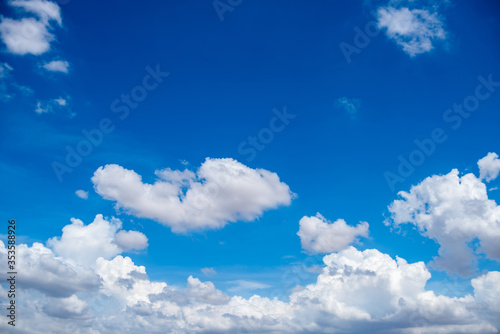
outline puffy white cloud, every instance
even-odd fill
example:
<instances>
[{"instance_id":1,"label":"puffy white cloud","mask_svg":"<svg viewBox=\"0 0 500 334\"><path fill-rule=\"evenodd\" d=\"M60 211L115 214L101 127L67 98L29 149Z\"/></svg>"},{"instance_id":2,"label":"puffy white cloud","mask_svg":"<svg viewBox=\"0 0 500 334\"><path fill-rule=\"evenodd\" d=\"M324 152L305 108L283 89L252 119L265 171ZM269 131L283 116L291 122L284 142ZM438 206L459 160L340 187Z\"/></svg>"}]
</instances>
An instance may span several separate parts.
<instances>
[{"instance_id":1,"label":"puffy white cloud","mask_svg":"<svg viewBox=\"0 0 500 334\"><path fill-rule=\"evenodd\" d=\"M422 235L434 240L440 245L439 256L434 259L435 265L450 272L462 275L469 275L473 272L476 256L471 248L470 243L476 240L480 243L477 252L483 253L491 259L500 260L500 245L498 241L500 237L500 208L495 201L489 199L486 186L481 180L472 174L466 174L460 178L458 170L454 169L446 175L436 175L427 178L417 185L412 187L408 193L403 191L398 194L402 199L396 200L388 207L392 217L386 222L395 226L403 224L414 224Z\"/></svg>"},{"instance_id":2,"label":"puffy white cloud","mask_svg":"<svg viewBox=\"0 0 500 334\"><path fill-rule=\"evenodd\" d=\"M88 199L88 191L81 190L77 190L76 192L75 190L75 194L79 197L83 199Z\"/></svg>"},{"instance_id":3,"label":"puffy white cloud","mask_svg":"<svg viewBox=\"0 0 500 334\"><path fill-rule=\"evenodd\" d=\"M355 118L358 111L361 105L361 100L353 98L341 97L335 101L335 107L338 108L342 109L354 118Z\"/></svg>"},{"instance_id":4,"label":"puffy white cloud","mask_svg":"<svg viewBox=\"0 0 500 334\"><path fill-rule=\"evenodd\" d=\"M304 216L299 223L299 231L297 234L301 240L302 248L307 251L314 253L330 253L339 251L346 248L360 237L367 237L369 233L369 226L367 222L361 222L355 227L347 225L343 219L339 219L333 223L324 218L320 213L313 217Z\"/></svg>"},{"instance_id":5,"label":"puffy white cloud","mask_svg":"<svg viewBox=\"0 0 500 334\"><path fill-rule=\"evenodd\" d=\"M20 20L15 20L8 18L2 18L0 22L0 37L7 47L7 51L14 54L24 55L27 54L39 55L47 52L50 48L50 44L54 39L54 35L49 32L45 24L33 18L24 18Z\"/></svg>"},{"instance_id":6,"label":"puffy white cloud","mask_svg":"<svg viewBox=\"0 0 500 334\"><path fill-rule=\"evenodd\" d=\"M56 72L68 73L69 67L69 63L66 61L59 60L55 60L45 64L43 66L46 70Z\"/></svg>"},{"instance_id":7,"label":"puffy white cloud","mask_svg":"<svg viewBox=\"0 0 500 334\"><path fill-rule=\"evenodd\" d=\"M135 231L129 231L121 230L116 234L115 239L116 244L124 251L135 250L141 250L147 248L148 244L148 239L143 233Z\"/></svg>"},{"instance_id":8,"label":"puffy white cloud","mask_svg":"<svg viewBox=\"0 0 500 334\"><path fill-rule=\"evenodd\" d=\"M51 250L40 243L35 243L30 247L23 245L17 245L17 264L18 270L22 278L19 282L19 287L33 289L40 291L47 295L57 297L67 297L79 291L87 291L96 290L100 284L100 280L94 271L86 267L55 255Z\"/></svg>"},{"instance_id":9,"label":"puffy white cloud","mask_svg":"<svg viewBox=\"0 0 500 334\"><path fill-rule=\"evenodd\" d=\"M442 41L446 39L446 33L443 27L444 25L439 15L435 12L431 12L426 9L410 9L406 7L397 8L389 6L379 8L377 12L379 28L384 29L388 37L393 40L408 54L412 57L422 53L429 52L434 48L434 44L438 41Z\"/></svg>"},{"instance_id":10,"label":"puffy white cloud","mask_svg":"<svg viewBox=\"0 0 500 334\"><path fill-rule=\"evenodd\" d=\"M66 298L49 298L47 304L43 308L44 312L48 315L55 317L67 319L76 318L80 318L85 317L88 310L88 304L84 301L80 300L75 294L71 296Z\"/></svg>"},{"instance_id":11,"label":"puffy white cloud","mask_svg":"<svg viewBox=\"0 0 500 334\"><path fill-rule=\"evenodd\" d=\"M30 13L36 17L24 17L20 19L16 19L1 17L0 22L0 38L7 47L7 51L14 54L23 55L27 54L40 55L50 50L50 43L55 40L55 36L49 31L52 30L52 21L56 21L59 27L62 23L59 6L55 3L50 1L36 0L15 0L9 2L9 6L19 9L20 14L25 16Z\"/></svg>"},{"instance_id":12,"label":"puffy white cloud","mask_svg":"<svg viewBox=\"0 0 500 334\"><path fill-rule=\"evenodd\" d=\"M497 154L493 152L490 152L484 157L478 161L478 165L480 172L480 178L485 180L489 182L497 178L499 174L500 170L500 160Z\"/></svg>"},{"instance_id":13,"label":"puffy white cloud","mask_svg":"<svg viewBox=\"0 0 500 334\"><path fill-rule=\"evenodd\" d=\"M281 182L277 174L261 169L252 169L232 159L215 159L207 158L196 173L188 170L182 171L173 171L169 169L156 171L158 180L152 184L143 183L141 176L135 172L116 165L107 165L96 170L92 179L96 192L106 199L116 201L116 209L123 208L129 213L138 217L150 218L170 227L173 232L180 233L195 230L221 228L229 222L244 221L251 221L262 215L264 211L290 204L293 194L285 183Z\"/></svg>"},{"instance_id":14,"label":"puffy white cloud","mask_svg":"<svg viewBox=\"0 0 500 334\"><path fill-rule=\"evenodd\" d=\"M99 278L100 284L92 285L90 289L81 289L81 284L90 279L81 273L72 276L58 270L62 277L53 280L50 288L38 289L48 297L30 294L29 301L23 308L24 319L16 330L32 333L61 332L82 333L158 333L167 331L171 333L227 333L242 332L265 333L388 333L495 333L500 327L497 317L500 307L499 272L489 272L472 280L474 295L452 298L436 294L424 288L431 275L422 262L410 263L399 257L395 259L374 249L362 251L350 247L342 251L325 256L323 260L324 264L316 282L303 287L298 286L289 296L286 302L257 295L247 299L237 296L231 297L218 290L212 282L203 282L190 275L185 289L175 289L162 282L151 282L143 266L136 266L130 258L118 255L111 260L98 258L95 268L85 268ZM43 253L54 261L76 268L73 264L57 257L41 244L33 244L34 253ZM33 268L42 259L38 258L21 269L31 277ZM48 284L47 276L57 271L50 269L39 273L37 278ZM51 291L57 291L73 283L73 289L67 289L65 294L54 295ZM2 242L0 249L1 264L5 263L6 250ZM0 324L0 330L5 329L5 324ZM69 327L66 319L72 319Z\"/></svg>"},{"instance_id":15,"label":"puffy white cloud","mask_svg":"<svg viewBox=\"0 0 500 334\"><path fill-rule=\"evenodd\" d=\"M145 266L136 266L129 257L117 256L109 261L101 257L96 261L97 265L96 271L102 279L103 283L103 292L107 295L112 295L117 298L124 301L127 305L132 306L137 303L142 302L150 303L149 294L160 294L168 284L161 282L150 282L145 270Z\"/></svg>"},{"instance_id":16,"label":"puffy white cloud","mask_svg":"<svg viewBox=\"0 0 500 334\"><path fill-rule=\"evenodd\" d=\"M73 218L71 220L72 224L66 225L62 230L63 232L61 237L55 237L48 240L47 244L54 250L56 254L76 263L88 266L94 266L97 259L101 257L106 259L110 259L124 251L135 249L142 249L147 247L147 237L140 232L130 231L119 231L122 225L121 221L114 218L106 221L99 213L91 224L85 225L81 220Z\"/></svg>"}]
</instances>

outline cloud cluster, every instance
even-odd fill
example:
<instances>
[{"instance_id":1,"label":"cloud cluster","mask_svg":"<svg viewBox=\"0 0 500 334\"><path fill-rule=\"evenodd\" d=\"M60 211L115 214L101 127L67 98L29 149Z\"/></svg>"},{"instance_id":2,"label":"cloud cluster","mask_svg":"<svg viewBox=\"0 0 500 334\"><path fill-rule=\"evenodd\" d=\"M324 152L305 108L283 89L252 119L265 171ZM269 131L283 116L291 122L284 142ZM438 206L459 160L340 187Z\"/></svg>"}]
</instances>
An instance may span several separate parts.
<instances>
[{"instance_id":1,"label":"cloud cluster","mask_svg":"<svg viewBox=\"0 0 500 334\"><path fill-rule=\"evenodd\" d=\"M367 237L369 233L369 226L367 222L359 223L356 227L348 226L343 219L339 219L333 223L324 218L319 212L316 216L310 217L304 216L299 222L299 231L297 234L300 238L303 250L313 253L330 253L339 251L346 248L360 237Z\"/></svg>"},{"instance_id":2,"label":"cloud cluster","mask_svg":"<svg viewBox=\"0 0 500 334\"><path fill-rule=\"evenodd\" d=\"M116 201L116 209L123 208L129 213L138 217L148 218L159 222L170 227L174 233L182 233L193 230L221 228L229 222L244 221L251 221L262 215L264 211L291 204L293 194L285 183L281 182L277 174L263 169L252 169L232 159L215 159L207 158L196 173L187 169L183 171L167 169L156 171L157 180L152 184L142 183L142 177L132 170L128 170L118 165L107 165L96 170L92 179L96 192L104 198L109 200Z\"/></svg>"},{"instance_id":3,"label":"cloud cluster","mask_svg":"<svg viewBox=\"0 0 500 334\"><path fill-rule=\"evenodd\" d=\"M43 101L42 100L38 100L36 104L36 107L35 112L38 114L50 113L55 111L58 110L66 110L68 111L70 116L71 116L75 115L73 114L69 105L69 97L64 98L62 97L58 97L60 98L51 99Z\"/></svg>"},{"instance_id":4,"label":"cloud cluster","mask_svg":"<svg viewBox=\"0 0 500 334\"><path fill-rule=\"evenodd\" d=\"M411 9L407 7L397 5L402 3L401 1L392 2L387 6L378 8L377 12L378 28L385 30L386 35L402 48L404 52L413 57L419 54L428 52L432 50L437 42L445 40L447 35L444 26L443 20L434 8L424 9Z\"/></svg>"},{"instance_id":5,"label":"cloud cluster","mask_svg":"<svg viewBox=\"0 0 500 334\"><path fill-rule=\"evenodd\" d=\"M459 177L459 170L453 169L450 173L443 175L436 175L427 178L417 185L411 187L409 192L400 192L399 196L403 199L396 200L388 207L392 217L386 222L395 226L403 224L411 224L417 227L421 234L426 237L434 240L440 245L439 256L434 259L435 265L439 268L462 275L471 275L474 271L474 265L477 259L477 253L482 253L491 259L500 260L500 246L498 242L500 235L500 208L495 201L488 198L487 189L482 180L471 173ZM479 161L482 177L487 179L495 177L498 172L496 162L496 154L492 153ZM479 244L474 251L474 240Z\"/></svg>"},{"instance_id":6,"label":"cloud cluster","mask_svg":"<svg viewBox=\"0 0 500 334\"><path fill-rule=\"evenodd\" d=\"M54 25L58 26L62 26L62 20L59 6L54 2L43 0L12 0L7 2L11 7L15 8L19 14L24 17L19 19L15 19L3 17L0 18L0 38L6 46L8 52L14 54L23 55L27 54L40 55L50 50L50 43L54 41L55 37L52 32Z\"/></svg>"},{"instance_id":7,"label":"cloud cluster","mask_svg":"<svg viewBox=\"0 0 500 334\"><path fill-rule=\"evenodd\" d=\"M284 301L255 295L247 299L237 296L230 296L217 289L212 282L204 282L189 275L185 289L176 289L163 282L150 281L144 267L135 265L130 258L118 255L111 259L97 258L94 267L76 263L73 254L70 260L57 256L41 244L35 244L31 247L23 246L23 253L34 257L44 253L45 259L29 262L22 269L29 278L37 274L42 283L29 279L23 286L23 295L29 296L29 302L22 306L24 318L16 330L32 333L61 332L84 333L163 333L167 328L169 333L223 333L242 332L265 333L396 333L495 333L500 325L496 315L500 309L499 272L489 272L472 280L473 294L453 298L437 294L424 288L431 275L423 262L409 263L400 257L395 259L374 249L360 251L352 247L324 257L321 272L314 283L302 287L298 285ZM2 242L0 249L1 260L5 263L6 249ZM0 329L9 332L6 323L0 323ZM44 262L44 268L37 267L36 262ZM87 250L80 243L81 251ZM61 274L59 278L50 273Z\"/></svg>"}]
</instances>

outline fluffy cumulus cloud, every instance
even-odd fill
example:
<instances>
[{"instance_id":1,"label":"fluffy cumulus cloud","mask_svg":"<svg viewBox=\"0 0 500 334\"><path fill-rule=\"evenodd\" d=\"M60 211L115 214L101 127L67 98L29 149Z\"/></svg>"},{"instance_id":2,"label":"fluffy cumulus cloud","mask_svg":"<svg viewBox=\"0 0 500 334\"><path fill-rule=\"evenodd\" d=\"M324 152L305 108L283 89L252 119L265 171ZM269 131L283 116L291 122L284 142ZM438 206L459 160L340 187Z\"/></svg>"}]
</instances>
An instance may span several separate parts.
<instances>
[{"instance_id":1,"label":"fluffy cumulus cloud","mask_svg":"<svg viewBox=\"0 0 500 334\"><path fill-rule=\"evenodd\" d=\"M386 35L400 46L406 53L412 57L432 50L437 42L444 41L447 35L444 26L443 20L437 11L437 6L431 6L428 8L417 8L411 9L406 5L417 5L419 1L391 1L388 6L378 8L377 13L377 21L379 28L385 30Z\"/></svg>"},{"instance_id":2,"label":"fluffy cumulus cloud","mask_svg":"<svg viewBox=\"0 0 500 334\"><path fill-rule=\"evenodd\" d=\"M400 192L401 199L394 201L390 206L391 218L386 222L395 226L403 224L411 224L417 227L421 234L436 241L440 245L439 256L434 259L435 265L450 272L468 276L473 273L478 253L482 253L489 258L500 261L500 245L498 241L500 237L500 208L495 201L488 198L487 189L482 180L471 173L459 177L459 171L455 169L445 175L436 175L427 178L417 185L411 187L409 192ZM490 153L487 160L481 159L483 166L491 166L494 156Z\"/></svg>"},{"instance_id":3,"label":"fluffy cumulus cloud","mask_svg":"<svg viewBox=\"0 0 500 334\"><path fill-rule=\"evenodd\" d=\"M369 226L367 222L361 222L355 227L347 225L343 219L339 219L332 223L318 213L316 216L310 217L304 216L299 223L299 231L297 234L300 238L303 250L313 253L330 253L339 251L346 248L360 237L367 237L369 233Z\"/></svg>"},{"instance_id":4,"label":"fluffy cumulus cloud","mask_svg":"<svg viewBox=\"0 0 500 334\"><path fill-rule=\"evenodd\" d=\"M285 183L281 182L277 174L263 169L252 169L232 159L215 159L207 158L196 173L187 169L183 171L167 169L156 171L157 180L152 184L144 183L141 176L135 172L116 165L107 165L98 169L92 178L96 192L104 198L109 200L116 201L116 209L121 208L133 215L154 220L170 227L174 232L181 233L192 230L211 229L221 228L229 222L244 221L251 221L262 215L265 210L273 209L291 203L293 194Z\"/></svg>"},{"instance_id":5,"label":"fluffy cumulus cloud","mask_svg":"<svg viewBox=\"0 0 500 334\"><path fill-rule=\"evenodd\" d=\"M23 55L27 54L40 55L50 50L50 43L56 39L52 32L54 25L61 26L62 22L60 8L55 2L44 0L12 0L7 3L12 7L15 8L20 18L16 19L0 17L0 37L9 52L14 54Z\"/></svg>"},{"instance_id":6,"label":"fluffy cumulus cloud","mask_svg":"<svg viewBox=\"0 0 500 334\"><path fill-rule=\"evenodd\" d=\"M68 73L69 69L69 63L66 61L59 60L56 60L52 61L43 65L43 69L44 68L49 71L56 72Z\"/></svg>"},{"instance_id":7,"label":"fluffy cumulus cloud","mask_svg":"<svg viewBox=\"0 0 500 334\"><path fill-rule=\"evenodd\" d=\"M44 272L32 261L22 268L24 273L31 274L36 270L43 284L33 281L20 287L22 295L29 297L29 302L20 300L24 317L15 330L33 333L61 332L70 333L121 333L228 333L241 332L266 333L496 333L500 327L497 315L500 310L499 272L488 272L471 280L473 293L459 297L447 297L426 289L426 284L431 275L423 262L409 263L400 257L393 258L374 249L359 251L353 247L325 256L321 270L315 282L304 286L298 286L283 300L255 295L248 299L229 295L217 289L214 284L189 276L185 288L174 288L163 282L150 281L144 266L137 266L130 258L118 255L111 259L99 258L93 267L57 256L41 244L35 244L31 247L23 246L31 252L45 255ZM7 249L2 242L0 249L1 263L5 263ZM8 325L3 321L0 330L9 333ZM59 273L62 277L53 276L50 283L47 278L52 273ZM53 294L62 288L67 287L64 294Z\"/></svg>"},{"instance_id":8,"label":"fluffy cumulus cloud","mask_svg":"<svg viewBox=\"0 0 500 334\"><path fill-rule=\"evenodd\" d=\"M123 252L134 249L138 250L146 248L148 239L144 234L136 231L128 231L120 230L122 225L121 221L114 218L109 220L105 220L102 215L97 215L91 224L85 225L81 220L73 218L71 220L72 224L65 226L61 237L56 237L49 239L47 243L57 254L70 261L88 266L93 266L98 258L110 259Z\"/></svg>"},{"instance_id":9,"label":"fluffy cumulus cloud","mask_svg":"<svg viewBox=\"0 0 500 334\"><path fill-rule=\"evenodd\" d=\"M497 178L499 174L500 170L500 160L497 154L491 151L488 155L478 161L478 165L480 172L480 178L485 180L489 182Z\"/></svg>"}]
</instances>

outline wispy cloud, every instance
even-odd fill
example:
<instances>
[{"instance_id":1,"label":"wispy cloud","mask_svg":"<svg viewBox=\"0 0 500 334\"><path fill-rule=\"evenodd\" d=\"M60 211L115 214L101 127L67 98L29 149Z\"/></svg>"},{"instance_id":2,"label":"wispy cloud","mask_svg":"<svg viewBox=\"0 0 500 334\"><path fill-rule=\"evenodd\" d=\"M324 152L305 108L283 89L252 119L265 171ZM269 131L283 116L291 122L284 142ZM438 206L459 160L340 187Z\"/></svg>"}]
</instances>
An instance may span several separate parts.
<instances>
[{"instance_id":1,"label":"wispy cloud","mask_svg":"<svg viewBox=\"0 0 500 334\"><path fill-rule=\"evenodd\" d=\"M343 110L353 118L356 118L359 108L360 110L361 104L361 100L355 98L339 97L335 102L335 107Z\"/></svg>"},{"instance_id":2,"label":"wispy cloud","mask_svg":"<svg viewBox=\"0 0 500 334\"><path fill-rule=\"evenodd\" d=\"M70 98L68 97L63 98L63 97L53 99L45 100L37 100L35 112L38 114L50 113L59 110L64 110L68 112L69 116L73 117L75 115L70 108L69 103Z\"/></svg>"}]
</instances>

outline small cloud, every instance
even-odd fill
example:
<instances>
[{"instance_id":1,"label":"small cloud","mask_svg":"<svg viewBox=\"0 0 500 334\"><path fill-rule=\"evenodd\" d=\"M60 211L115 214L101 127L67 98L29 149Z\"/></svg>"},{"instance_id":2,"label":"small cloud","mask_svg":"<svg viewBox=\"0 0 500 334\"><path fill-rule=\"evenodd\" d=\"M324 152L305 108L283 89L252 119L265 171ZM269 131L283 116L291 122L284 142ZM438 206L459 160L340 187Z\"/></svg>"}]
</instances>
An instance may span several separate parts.
<instances>
[{"instance_id":1,"label":"small cloud","mask_svg":"<svg viewBox=\"0 0 500 334\"><path fill-rule=\"evenodd\" d=\"M480 179L484 179L489 182L497 178L500 172L500 160L497 154L493 152L489 152L486 156L481 159L477 162L480 172Z\"/></svg>"},{"instance_id":2,"label":"small cloud","mask_svg":"<svg viewBox=\"0 0 500 334\"><path fill-rule=\"evenodd\" d=\"M188 161L184 159L182 159L178 160L182 163L180 164L187 165L190 163Z\"/></svg>"},{"instance_id":3,"label":"small cloud","mask_svg":"<svg viewBox=\"0 0 500 334\"><path fill-rule=\"evenodd\" d=\"M56 61L52 61L43 65L43 69L44 68L49 71L56 72L68 73L69 67L69 63L66 61L58 60L54 60Z\"/></svg>"},{"instance_id":4,"label":"small cloud","mask_svg":"<svg viewBox=\"0 0 500 334\"><path fill-rule=\"evenodd\" d=\"M83 199L88 199L88 191L81 190L77 190L75 193L77 196Z\"/></svg>"},{"instance_id":5,"label":"small cloud","mask_svg":"<svg viewBox=\"0 0 500 334\"><path fill-rule=\"evenodd\" d=\"M215 269L211 267L209 268L202 268L201 271L203 274L208 276L211 275L215 275L217 273Z\"/></svg>"},{"instance_id":6,"label":"small cloud","mask_svg":"<svg viewBox=\"0 0 500 334\"><path fill-rule=\"evenodd\" d=\"M377 13L378 17L378 25L380 29L385 29L386 36L402 48L404 52L413 57L419 54L428 52L433 49L436 42L445 40L447 35L444 29L444 24L440 16L435 12L431 12L426 9L416 9L387 7L383 7L378 9Z\"/></svg>"},{"instance_id":7,"label":"small cloud","mask_svg":"<svg viewBox=\"0 0 500 334\"><path fill-rule=\"evenodd\" d=\"M266 284L254 281L244 280L236 280L232 281L228 281L227 283L235 285L227 290L231 292L248 291L266 289L271 287L271 285Z\"/></svg>"},{"instance_id":8,"label":"small cloud","mask_svg":"<svg viewBox=\"0 0 500 334\"><path fill-rule=\"evenodd\" d=\"M38 100L36 106L35 112L38 114L50 113L56 110L60 110L65 109L69 112L70 117L73 117L75 115L69 106L69 101L70 101L69 97L64 98L60 97L58 98L42 101L43 100Z\"/></svg>"},{"instance_id":9,"label":"small cloud","mask_svg":"<svg viewBox=\"0 0 500 334\"><path fill-rule=\"evenodd\" d=\"M335 108L342 109L349 114L353 118L355 118L361 106L361 100L355 98L339 97L335 102Z\"/></svg>"}]
</instances>

